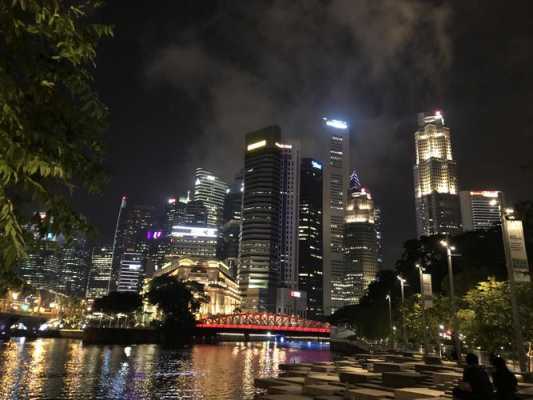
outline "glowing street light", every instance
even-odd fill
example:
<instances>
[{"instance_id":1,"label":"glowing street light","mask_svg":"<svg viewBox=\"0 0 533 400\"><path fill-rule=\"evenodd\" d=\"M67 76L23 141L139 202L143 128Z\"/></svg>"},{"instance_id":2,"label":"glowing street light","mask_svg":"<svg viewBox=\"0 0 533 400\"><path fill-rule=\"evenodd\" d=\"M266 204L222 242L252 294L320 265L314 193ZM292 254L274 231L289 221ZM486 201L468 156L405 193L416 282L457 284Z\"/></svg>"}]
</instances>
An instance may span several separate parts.
<instances>
[{"instance_id":1,"label":"glowing street light","mask_svg":"<svg viewBox=\"0 0 533 400\"><path fill-rule=\"evenodd\" d=\"M394 330L392 319L392 313L391 298L390 294L387 294L386 297L385 297L388 302L389 319L390 329L391 338L393 337L395 328ZM394 346L394 341L393 343L393 348Z\"/></svg>"},{"instance_id":2,"label":"glowing street light","mask_svg":"<svg viewBox=\"0 0 533 400\"><path fill-rule=\"evenodd\" d=\"M400 281L401 291L402 307L404 304L405 299L404 290L404 286L406 281L403 277L397 276L397 279ZM402 312L402 333L404 344L407 344L407 336L405 324L404 309Z\"/></svg>"},{"instance_id":3,"label":"glowing street light","mask_svg":"<svg viewBox=\"0 0 533 400\"><path fill-rule=\"evenodd\" d=\"M416 262L415 267L419 271L420 285L420 293L422 301L422 311L423 321L425 329L424 335L424 350L427 355L429 352L428 334L426 333L427 328L426 311L425 313L426 305L426 300L424 296L423 284L424 286L423 274L425 270L423 266L421 264L417 263Z\"/></svg>"},{"instance_id":4,"label":"glowing street light","mask_svg":"<svg viewBox=\"0 0 533 400\"><path fill-rule=\"evenodd\" d=\"M455 247L449 244L446 240L442 240L441 245L446 248L448 265L448 270L450 289L450 296L452 312L452 335L457 356L457 361L460 362L461 358L461 346L459 338L457 332L457 312L455 300L454 287L453 267L452 260L452 253L455 249Z\"/></svg>"}]
</instances>

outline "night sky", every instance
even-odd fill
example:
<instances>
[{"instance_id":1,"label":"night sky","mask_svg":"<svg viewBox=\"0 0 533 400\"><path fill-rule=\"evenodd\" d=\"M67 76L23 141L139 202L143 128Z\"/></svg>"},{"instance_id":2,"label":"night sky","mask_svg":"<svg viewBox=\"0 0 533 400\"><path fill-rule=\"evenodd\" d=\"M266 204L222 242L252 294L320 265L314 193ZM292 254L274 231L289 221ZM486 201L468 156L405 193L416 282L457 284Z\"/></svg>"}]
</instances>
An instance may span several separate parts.
<instances>
[{"instance_id":1,"label":"night sky","mask_svg":"<svg viewBox=\"0 0 533 400\"><path fill-rule=\"evenodd\" d=\"M243 134L270 124L280 124L284 134L301 142L304 155L314 156L317 152L320 120L324 115L346 119L351 123L352 165L383 210L386 264L390 267L399 254L404 241L415 236L413 188L414 136L417 112L442 109L451 132L461 189L503 189L511 202L533 198L532 126L533 122L533 1L479 1L319 0L223 1L110 1L98 18L115 26L115 37L100 45L95 82L101 97L111 110L110 127L106 135L111 181L101 197L77 199L81 209L101 232L101 240L111 240L121 195L127 194L131 203L161 205L169 195L185 191L192 186L192 170L196 167L208 167L230 182L243 163Z\"/></svg>"}]
</instances>

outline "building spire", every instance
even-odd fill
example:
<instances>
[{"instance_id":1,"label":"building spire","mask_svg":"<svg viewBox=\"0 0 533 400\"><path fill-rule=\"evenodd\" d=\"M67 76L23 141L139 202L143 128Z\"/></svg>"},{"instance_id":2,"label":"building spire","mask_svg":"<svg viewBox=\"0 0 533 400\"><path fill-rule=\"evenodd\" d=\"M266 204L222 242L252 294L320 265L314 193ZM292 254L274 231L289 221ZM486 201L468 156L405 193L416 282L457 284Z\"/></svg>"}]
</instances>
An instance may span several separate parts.
<instances>
[{"instance_id":1,"label":"building spire","mask_svg":"<svg viewBox=\"0 0 533 400\"><path fill-rule=\"evenodd\" d=\"M360 190L362 187L359 177L355 169L351 172L349 183L349 188L350 192L355 192L360 191Z\"/></svg>"}]
</instances>

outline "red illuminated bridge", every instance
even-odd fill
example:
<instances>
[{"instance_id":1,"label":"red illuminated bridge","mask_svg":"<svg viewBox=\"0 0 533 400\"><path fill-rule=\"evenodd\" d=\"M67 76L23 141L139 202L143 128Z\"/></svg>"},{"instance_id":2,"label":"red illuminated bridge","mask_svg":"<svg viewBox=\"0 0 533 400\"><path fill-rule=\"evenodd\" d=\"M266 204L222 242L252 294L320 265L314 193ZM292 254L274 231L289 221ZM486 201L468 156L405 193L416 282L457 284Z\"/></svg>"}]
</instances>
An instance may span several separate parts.
<instances>
[{"instance_id":1,"label":"red illuminated bridge","mask_svg":"<svg viewBox=\"0 0 533 400\"><path fill-rule=\"evenodd\" d=\"M236 313L238 314L219 315L201 320L197 323L197 330L204 334L217 333L267 334L265 333L277 334L287 336L316 336L325 337L330 335L330 326L326 323L308 320L295 315L287 315L268 313Z\"/></svg>"}]
</instances>

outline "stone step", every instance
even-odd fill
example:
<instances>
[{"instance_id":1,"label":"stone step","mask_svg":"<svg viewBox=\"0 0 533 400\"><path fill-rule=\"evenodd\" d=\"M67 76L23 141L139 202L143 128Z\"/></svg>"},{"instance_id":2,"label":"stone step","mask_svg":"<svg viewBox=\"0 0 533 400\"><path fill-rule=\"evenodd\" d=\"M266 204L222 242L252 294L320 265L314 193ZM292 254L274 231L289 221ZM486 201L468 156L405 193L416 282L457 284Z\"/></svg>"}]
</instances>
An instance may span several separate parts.
<instances>
[{"instance_id":1,"label":"stone step","mask_svg":"<svg viewBox=\"0 0 533 400\"><path fill-rule=\"evenodd\" d=\"M446 393L432 389L415 387L406 388L396 389L394 392L395 399L400 400L413 400L418 399L433 398L433 399L442 397Z\"/></svg>"},{"instance_id":2,"label":"stone step","mask_svg":"<svg viewBox=\"0 0 533 400\"><path fill-rule=\"evenodd\" d=\"M340 383L340 379L339 379L338 375L332 375L321 373L317 373L319 374L309 374L305 379L305 385L317 384L336 383Z\"/></svg>"},{"instance_id":3,"label":"stone step","mask_svg":"<svg viewBox=\"0 0 533 400\"><path fill-rule=\"evenodd\" d=\"M363 388L359 389L352 389L346 390L344 395L346 400L373 400L390 399L394 398L394 393L382 390Z\"/></svg>"},{"instance_id":4,"label":"stone step","mask_svg":"<svg viewBox=\"0 0 533 400\"><path fill-rule=\"evenodd\" d=\"M269 394L296 394L300 395L303 394L303 386L297 385L282 385L278 386L271 386L267 388L268 395Z\"/></svg>"},{"instance_id":5,"label":"stone step","mask_svg":"<svg viewBox=\"0 0 533 400\"><path fill-rule=\"evenodd\" d=\"M317 384L313 385L307 385L303 387L303 394L312 396L333 395L342 395L345 391L344 387L325 384Z\"/></svg>"}]
</instances>

